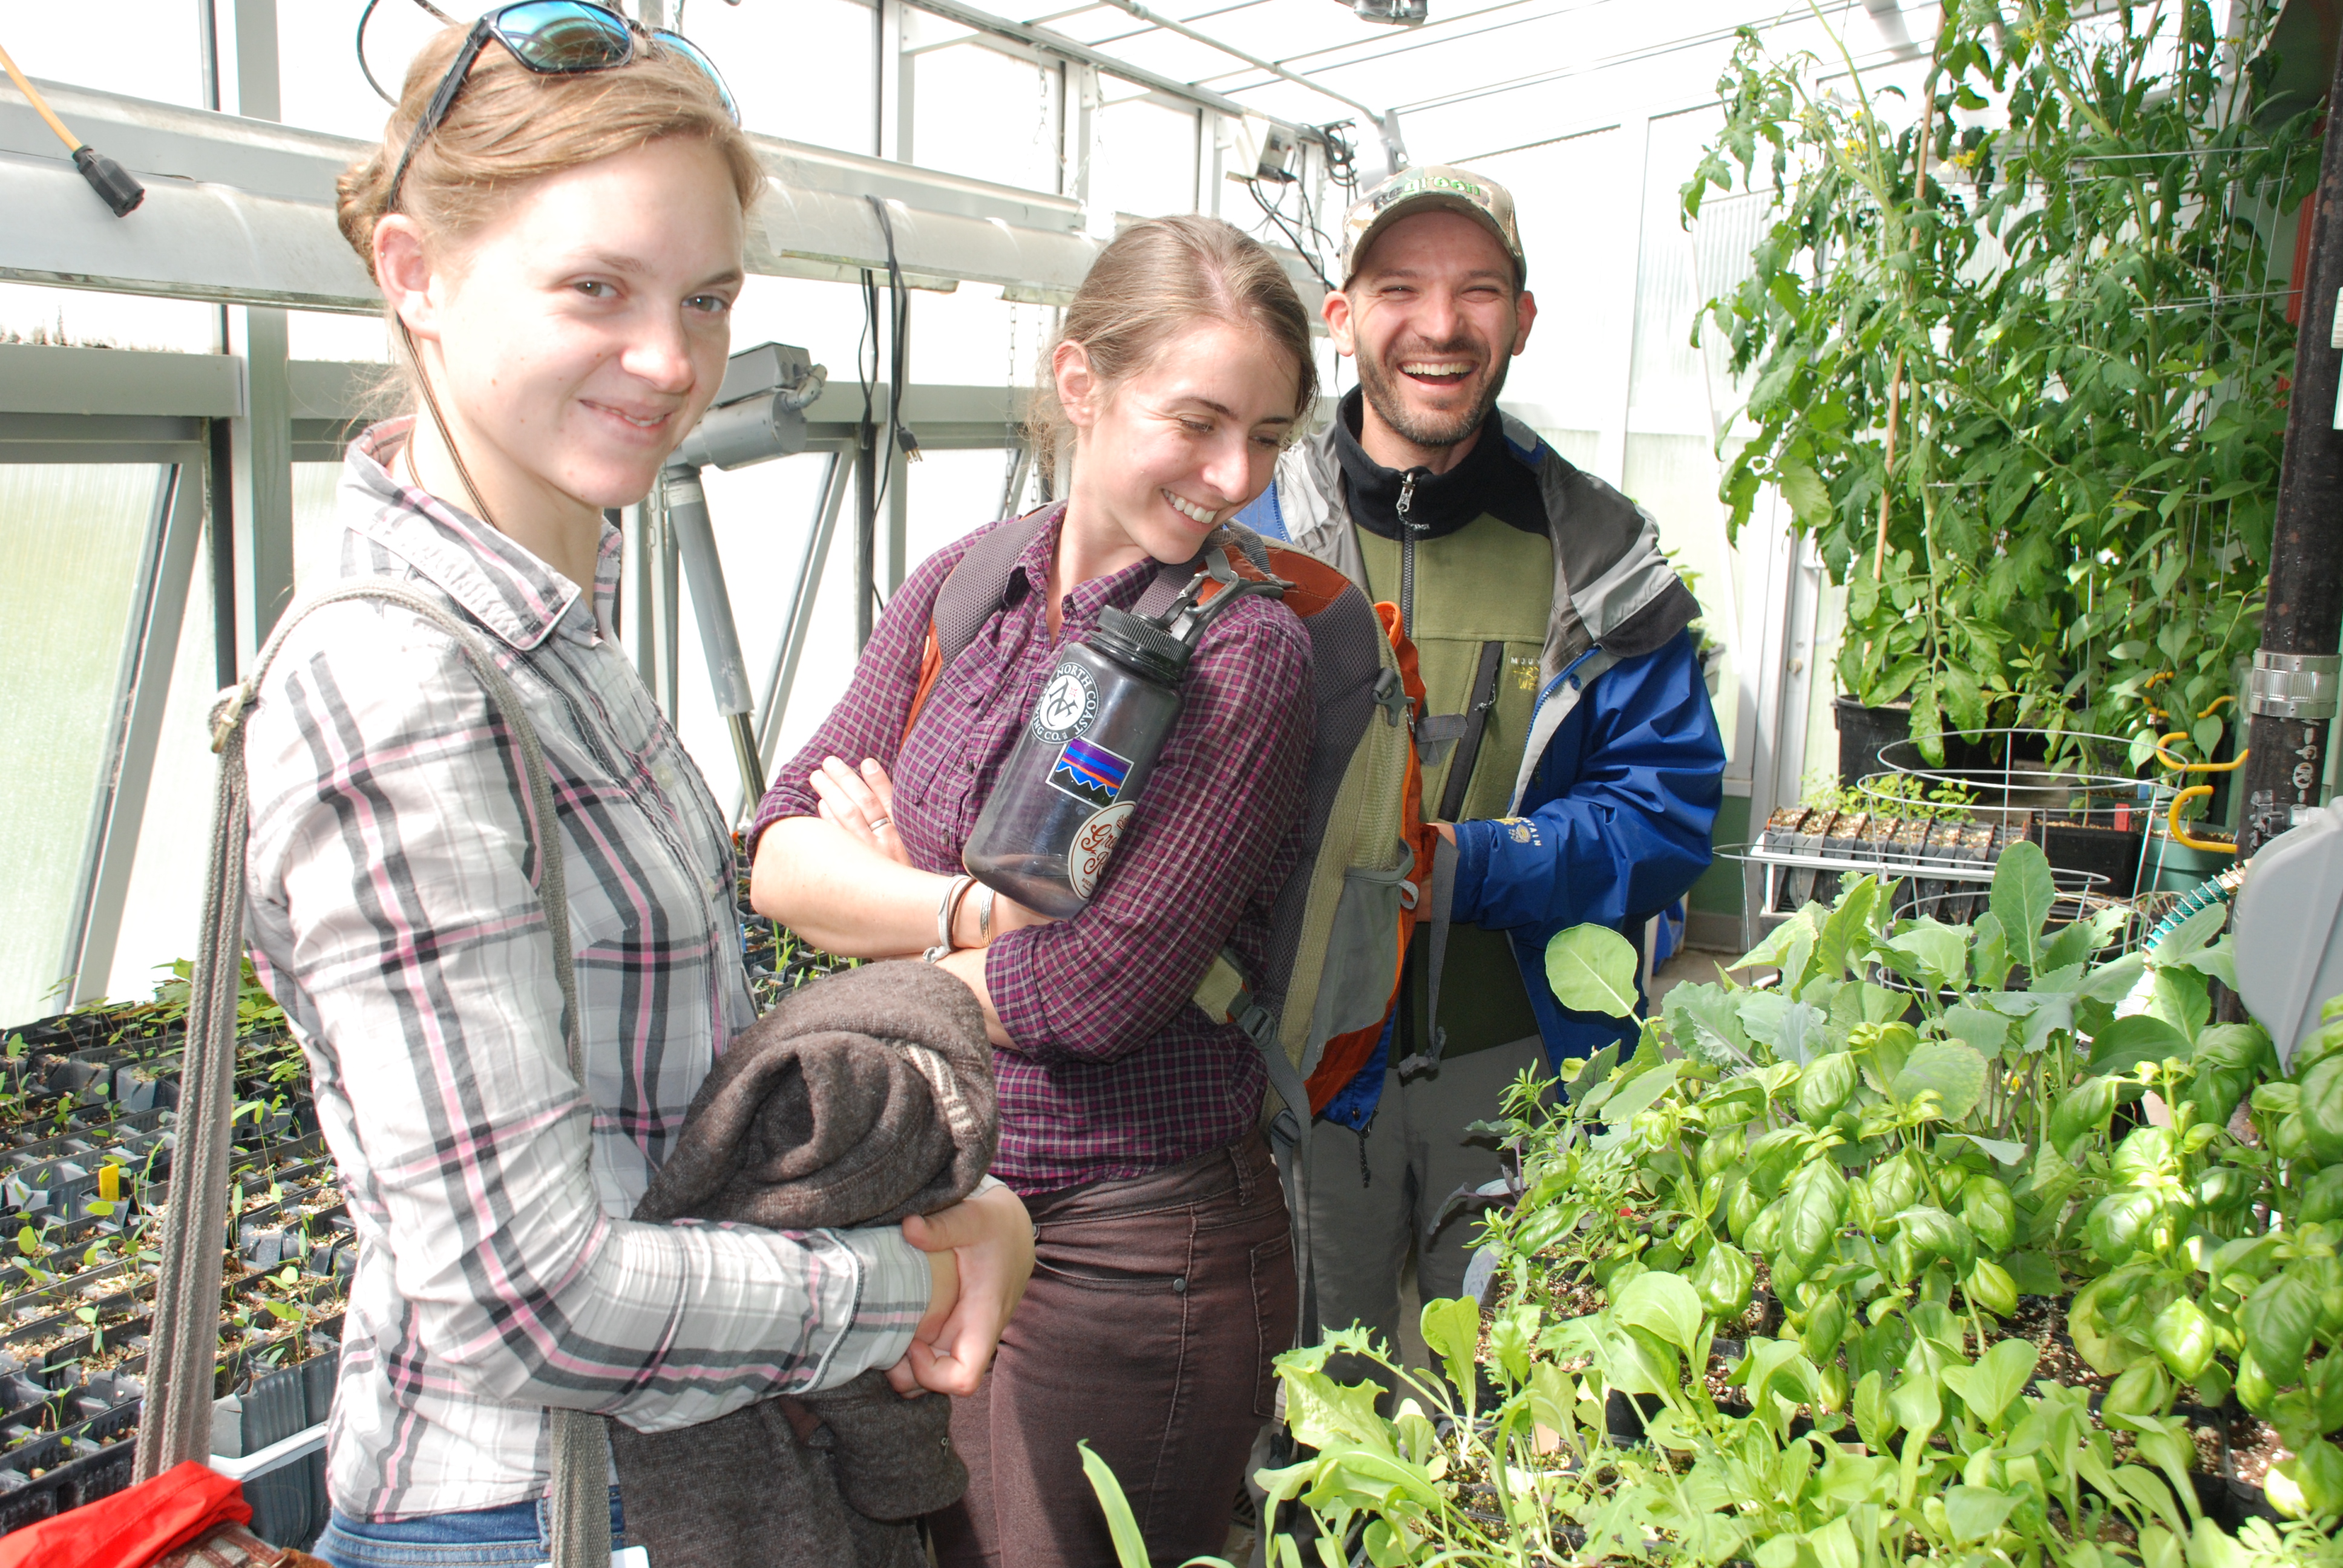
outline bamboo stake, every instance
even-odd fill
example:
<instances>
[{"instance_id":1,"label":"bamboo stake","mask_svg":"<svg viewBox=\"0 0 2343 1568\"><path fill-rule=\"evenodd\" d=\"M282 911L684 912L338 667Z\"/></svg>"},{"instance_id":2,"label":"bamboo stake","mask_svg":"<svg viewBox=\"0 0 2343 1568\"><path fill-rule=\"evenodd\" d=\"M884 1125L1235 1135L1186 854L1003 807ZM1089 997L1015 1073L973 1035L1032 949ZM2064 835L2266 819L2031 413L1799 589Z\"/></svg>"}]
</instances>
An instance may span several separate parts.
<instances>
[{"instance_id":1,"label":"bamboo stake","mask_svg":"<svg viewBox=\"0 0 2343 1568\"><path fill-rule=\"evenodd\" d=\"M1899 350L1891 376L1888 416L1882 490L1879 505L1874 578L1884 583L1884 566L1887 539L1893 468L1900 407L1900 393L1903 357Z\"/></svg>"},{"instance_id":2,"label":"bamboo stake","mask_svg":"<svg viewBox=\"0 0 2343 1568\"><path fill-rule=\"evenodd\" d=\"M1888 420L1875 558L1875 580L1884 581L1884 569L1890 508L1890 497L1900 405L1900 388L1904 355L1899 349L1891 375ZM1925 216L1928 157L1934 140L1934 94L1935 74L1933 67L1925 94L1924 116L1920 130L1915 196L1916 209L1915 239L1917 236L1918 219Z\"/></svg>"}]
</instances>

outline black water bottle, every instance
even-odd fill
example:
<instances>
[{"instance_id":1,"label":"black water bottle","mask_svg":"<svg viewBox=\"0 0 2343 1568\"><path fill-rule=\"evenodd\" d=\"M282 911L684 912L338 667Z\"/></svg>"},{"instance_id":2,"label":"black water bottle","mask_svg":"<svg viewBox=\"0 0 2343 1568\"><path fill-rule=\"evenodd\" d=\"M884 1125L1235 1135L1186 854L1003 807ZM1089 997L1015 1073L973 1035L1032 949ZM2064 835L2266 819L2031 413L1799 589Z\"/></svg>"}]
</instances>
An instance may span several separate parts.
<instances>
[{"instance_id":1,"label":"black water bottle","mask_svg":"<svg viewBox=\"0 0 2343 1568\"><path fill-rule=\"evenodd\" d=\"M1064 648L963 853L965 869L1001 894L1051 918L1068 919L1083 910L1132 813L1158 755L1180 712L1192 646L1156 620L1109 607L1086 638Z\"/></svg>"}]
</instances>

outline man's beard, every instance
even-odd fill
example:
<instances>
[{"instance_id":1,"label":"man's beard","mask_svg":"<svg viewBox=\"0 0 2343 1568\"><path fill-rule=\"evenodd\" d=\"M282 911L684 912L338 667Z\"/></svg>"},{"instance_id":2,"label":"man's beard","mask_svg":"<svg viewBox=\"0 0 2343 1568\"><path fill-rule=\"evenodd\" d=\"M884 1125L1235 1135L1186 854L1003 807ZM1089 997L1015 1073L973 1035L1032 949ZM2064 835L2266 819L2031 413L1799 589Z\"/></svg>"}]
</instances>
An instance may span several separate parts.
<instances>
[{"instance_id":1,"label":"man's beard","mask_svg":"<svg viewBox=\"0 0 2343 1568\"><path fill-rule=\"evenodd\" d=\"M1510 355L1494 356L1495 371L1469 409L1453 415L1419 414L1407 404L1395 373L1387 373L1383 363L1363 354L1357 357L1357 368L1363 394L1383 423L1407 442L1421 448L1443 451L1462 442L1480 428L1502 392L1510 365ZM1435 358L1443 351L1416 351L1416 357ZM1393 354L1393 363L1403 357Z\"/></svg>"}]
</instances>

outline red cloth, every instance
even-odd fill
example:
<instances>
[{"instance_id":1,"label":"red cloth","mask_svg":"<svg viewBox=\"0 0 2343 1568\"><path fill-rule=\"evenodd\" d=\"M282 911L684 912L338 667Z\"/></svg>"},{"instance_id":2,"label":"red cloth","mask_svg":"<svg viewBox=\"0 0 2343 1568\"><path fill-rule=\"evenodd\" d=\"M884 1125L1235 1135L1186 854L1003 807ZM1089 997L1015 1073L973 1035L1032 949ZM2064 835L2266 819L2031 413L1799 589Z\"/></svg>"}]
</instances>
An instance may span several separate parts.
<instances>
[{"instance_id":1,"label":"red cloth","mask_svg":"<svg viewBox=\"0 0 2343 1568\"><path fill-rule=\"evenodd\" d=\"M0 1537L0 1568L139 1568L223 1523L247 1524L253 1516L239 1483L193 1462L185 1462L150 1481Z\"/></svg>"}]
</instances>

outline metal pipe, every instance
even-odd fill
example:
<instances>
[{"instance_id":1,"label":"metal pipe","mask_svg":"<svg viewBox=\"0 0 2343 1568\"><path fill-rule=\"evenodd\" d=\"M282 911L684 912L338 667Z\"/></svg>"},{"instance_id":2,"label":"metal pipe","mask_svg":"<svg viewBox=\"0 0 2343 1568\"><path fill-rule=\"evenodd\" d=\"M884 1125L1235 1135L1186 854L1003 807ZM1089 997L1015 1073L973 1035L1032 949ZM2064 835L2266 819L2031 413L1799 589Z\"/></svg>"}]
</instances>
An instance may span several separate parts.
<instances>
[{"instance_id":1,"label":"metal pipe","mask_svg":"<svg viewBox=\"0 0 2343 1568\"><path fill-rule=\"evenodd\" d=\"M1219 40L1181 23L1154 14L1134 0L1102 0L1106 4L1148 24L1208 46L1278 77L1363 113L1371 123L1381 126L1385 113L1362 101L1336 92L1271 61Z\"/></svg>"},{"instance_id":2,"label":"metal pipe","mask_svg":"<svg viewBox=\"0 0 2343 1568\"><path fill-rule=\"evenodd\" d=\"M2335 337L2343 287L2343 114L2328 115L2318 183L2305 216L2315 222L2302 286L2302 310L2275 512L2262 638L2245 704L2249 710L2237 847L2240 865L2268 839L2289 829L2298 810L2317 806L2328 725L2335 715L2338 630L2343 630L2343 432L2336 427L2343 346ZM2343 55L2338 55L2328 102L2343 105Z\"/></svg>"},{"instance_id":3,"label":"metal pipe","mask_svg":"<svg viewBox=\"0 0 2343 1568\"><path fill-rule=\"evenodd\" d=\"M1091 65L1118 77L1231 116L1240 116L1259 112L1219 93L1145 70L1048 29L1011 21L956 0L907 0L914 8L976 30L1021 42L1076 63ZM1292 126L1299 139L1323 143L1323 134L1310 127ZM1251 58L1205 39L1213 47L1252 64ZM1294 78L1322 94L1326 91L1302 78ZM1166 26L1150 15L1141 18Z\"/></svg>"},{"instance_id":4,"label":"metal pipe","mask_svg":"<svg viewBox=\"0 0 2343 1568\"><path fill-rule=\"evenodd\" d=\"M833 451L808 532L765 690L759 732L760 764L768 769L772 766L782 717L785 713L801 658L830 543L850 483L851 466L846 451Z\"/></svg>"},{"instance_id":5,"label":"metal pipe","mask_svg":"<svg viewBox=\"0 0 2343 1568\"><path fill-rule=\"evenodd\" d=\"M669 526L689 583L718 712L727 719L747 800L760 800L765 788L753 719L753 701L699 470L684 464L667 467L662 474Z\"/></svg>"}]
</instances>

